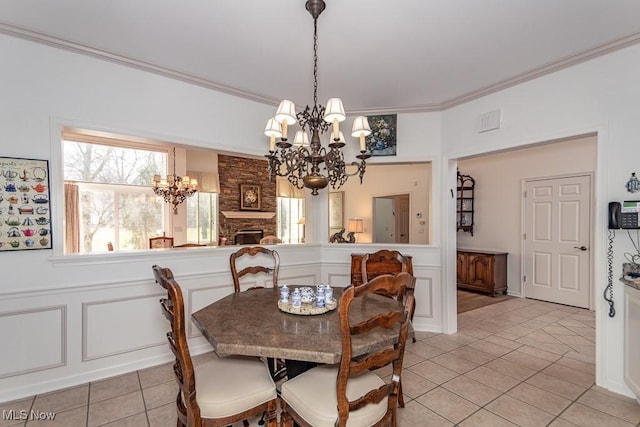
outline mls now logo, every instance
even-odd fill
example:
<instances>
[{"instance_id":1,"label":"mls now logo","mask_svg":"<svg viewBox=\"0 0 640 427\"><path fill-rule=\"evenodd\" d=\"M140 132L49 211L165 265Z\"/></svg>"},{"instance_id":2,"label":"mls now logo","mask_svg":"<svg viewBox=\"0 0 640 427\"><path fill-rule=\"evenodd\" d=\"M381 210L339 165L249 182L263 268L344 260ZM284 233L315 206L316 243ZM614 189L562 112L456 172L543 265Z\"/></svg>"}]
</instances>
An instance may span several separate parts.
<instances>
[{"instance_id":1,"label":"mls now logo","mask_svg":"<svg viewBox=\"0 0 640 427\"><path fill-rule=\"evenodd\" d=\"M2 420L6 421L19 420L55 420L56 412L49 412L30 410L32 411L22 410L2 410Z\"/></svg>"}]
</instances>

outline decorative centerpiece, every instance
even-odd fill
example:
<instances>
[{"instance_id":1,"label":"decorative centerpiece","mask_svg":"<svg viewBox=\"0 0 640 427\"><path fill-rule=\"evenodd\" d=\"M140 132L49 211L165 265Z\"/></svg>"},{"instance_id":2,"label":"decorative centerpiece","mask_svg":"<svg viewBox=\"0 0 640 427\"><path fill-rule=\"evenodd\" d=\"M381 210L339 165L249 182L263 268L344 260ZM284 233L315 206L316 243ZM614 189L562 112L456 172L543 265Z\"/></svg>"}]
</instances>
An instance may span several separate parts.
<instances>
[{"instance_id":1,"label":"decorative centerpiece","mask_svg":"<svg viewBox=\"0 0 640 427\"><path fill-rule=\"evenodd\" d=\"M322 285L318 285L318 296L312 287L306 286L295 288L291 294L286 284L281 288L280 297L278 301L278 306L280 310L288 313L302 315L313 315L322 314L335 309L337 306L337 301L331 297L331 300L325 300L326 290L330 286Z\"/></svg>"}]
</instances>

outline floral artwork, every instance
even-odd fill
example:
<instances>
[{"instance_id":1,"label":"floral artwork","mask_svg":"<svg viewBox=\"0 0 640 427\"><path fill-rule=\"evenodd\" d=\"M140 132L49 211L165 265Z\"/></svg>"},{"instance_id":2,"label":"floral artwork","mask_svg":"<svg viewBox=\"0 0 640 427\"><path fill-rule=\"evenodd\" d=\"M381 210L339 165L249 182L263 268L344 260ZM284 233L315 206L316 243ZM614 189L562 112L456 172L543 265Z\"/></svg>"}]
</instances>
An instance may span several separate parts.
<instances>
[{"instance_id":1,"label":"floral artwork","mask_svg":"<svg viewBox=\"0 0 640 427\"><path fill-rule=\"evenodd\" d=\"M248 185L244 184L240 186L240 195L241 199L240 208L242 210L261 210L261 202L260 185Z\"/></svg>"},{"instance_id":2,"label":"floral artwork","mask_svg":"<svg viewBox=\"0 0 640 427\"><path fill-rule=\"evenodd\" d=\"M397 122L397 114L390 115L384 115L368 116L368 120L372 133L366 137L366 144L367 152L373 156L392 156L396 155L396 144L397 130L396 126Z\"/></svg>"}]
</instances>

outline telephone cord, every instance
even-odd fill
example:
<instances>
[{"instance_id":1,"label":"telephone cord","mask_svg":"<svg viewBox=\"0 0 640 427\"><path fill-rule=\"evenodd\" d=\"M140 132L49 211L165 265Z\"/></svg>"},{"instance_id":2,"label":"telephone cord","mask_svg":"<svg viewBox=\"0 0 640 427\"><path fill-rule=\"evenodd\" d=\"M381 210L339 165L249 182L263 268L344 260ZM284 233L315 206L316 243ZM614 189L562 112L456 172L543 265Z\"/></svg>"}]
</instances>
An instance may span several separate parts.
<instances>
[{"instance_id":1,"label":"telephone cord","mask_svg":"<svg viewBox=\"0 0 640 427\"><path fill-rule=\"evenodd\" d=\"M611 318L615 316L615 311L613 297L613 243L615 236L615 230L609 230L608 243L607 253L608 271L608 283L604 291L603 295L604 299L608 302L609 306L609 312L608 314Z\"/></svg>"}]
</instances>

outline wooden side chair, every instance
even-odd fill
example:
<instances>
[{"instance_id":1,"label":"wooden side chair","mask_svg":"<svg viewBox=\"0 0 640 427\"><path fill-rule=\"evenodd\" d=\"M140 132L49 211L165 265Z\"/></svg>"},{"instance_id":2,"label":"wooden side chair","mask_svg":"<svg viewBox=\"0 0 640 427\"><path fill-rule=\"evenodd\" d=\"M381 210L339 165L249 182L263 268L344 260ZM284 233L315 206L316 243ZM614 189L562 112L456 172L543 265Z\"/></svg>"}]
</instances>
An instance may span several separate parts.
<instances>
[{"instance_id":1,"label":"wooden side chair","mask_svg":"<svg viewBox=\"0 0 640 427\"><path fill-rule=\"evenodd\" d=\"M173 248L174 238L172 237L161 236L157 237L149 238L149 247L150 249L159 248Z\"/></svg>"},{"instance_id":2,"label":"wooden side chair","mask_svg":"<svg viewBox=\"0 0 640 427\"><path fill-rule=\"evenodd\" d=\"M258 246L244 247L230 255L230 267L233 279L235 292L241 292L240 279L247 275L266 274L271 275L272 285L274 288L278 288L279 255L277 251ZM263 258L262 264L255 265L255 260L259 258ZM264 286L255 286L248 289L260 288ZM242 265L247 265L239 270Z\"/></svg>"},{"instance_id":3,"label":"wooden side chair","mask_svg":"<svg viewBox=\"0 0 640 427\"><path fill-rule=\"evenodd\" d=\"M260 239L260 245L269 244L279 244L283 241L276 236L274 235L269 235Z\"/></svg>"},{"instance_id":4,"label":"wooden side chair","mask_svg":"<svg viewBox=\"0 0 640 427\"><path fill-rule=\"evenodd\" d=\"M360 286L348 286L340 297L339 311L342 339L342 355L339 365L325 365L314 368L282 384L281 391L282 412L281 419L282 427L292 427L294 422L303 427L346 426L368 426L397 425L397 406L404 352L409 329L413 295L407 295L407 305L398 304L396 309L379 313L368 319L357 318L357 313L350 313L349 309L355 298L369 298L374 305L379 293L406 295L407 288L414 278L406 272L395 276L387 275L380 276ZM365 334L375 334L381 328L398 328L398 342L361 358L352 358L352 341ZM391 365L392 373L387 382L371 371Z\"/></svg>"},{"instance_id":5,"label":"wooden side chair","mask_svg":"<svg viewBox=\"0 0 640 427\"><path fill-rule=\"evenodd\" d=\"M154 265L152 268L156 282L167 291L167 297L160 300L162 312L169 321L171 329L167 334L169 345L176 358L173 368L179 387L176 399L178 426L226 426L243 420L247 426L246 419L266 413L268 427L277 427L277 394L275 385L264 363L256 358L235 357L215 358L194 366L189 350L185 330L184 303L182 292L170 269Z\"/></svg>"}]
</instances>

